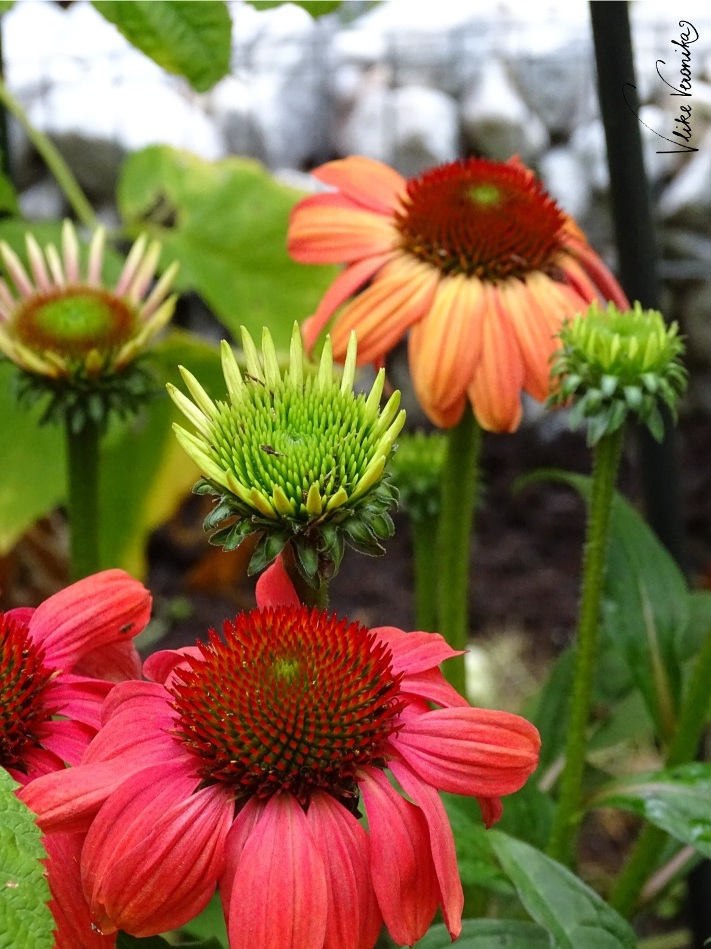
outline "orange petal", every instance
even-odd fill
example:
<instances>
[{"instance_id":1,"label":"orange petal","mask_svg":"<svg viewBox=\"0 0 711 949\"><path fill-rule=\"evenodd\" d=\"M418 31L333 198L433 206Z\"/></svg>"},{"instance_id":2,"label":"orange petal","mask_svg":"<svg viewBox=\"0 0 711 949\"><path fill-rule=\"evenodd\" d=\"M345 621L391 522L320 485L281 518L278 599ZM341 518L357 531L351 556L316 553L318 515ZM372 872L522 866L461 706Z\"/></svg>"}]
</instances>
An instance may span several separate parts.
<instances>
[{"instance_id":1,"label":"orange petal","mask_svg":"<svg viewBox=\"0 0 711 949\"><path fill-rule=\"evenodd\" d=\"M560 345L555 337L563 317L560 307L551 305L555 295L555 283L542 273L534 273L529 276L523 284L517 279L509 281L500 287L504 307L508 314L519 345L524 365L524 375L523 388L539 401L545 400L549 393L550 356Z\"/></svg>"},{"instance_id":2,"label":"orange petal","mask_svg":"<svg viewBox=\"0 0 711 949\"><path fill-rule=\"evenodd\" d=\"M288 236L288 250L292 257L301 263L347 263L374 254L378 254L391 250L397 238L397 232L391 222L385 217L369 211L318 205L299 209L298 205L292 213Z\"/></svg>"},{"instance_id":3,"label":"orange petal","mask_svg":"<svg viewBox=\"0 0 711 949\"><path fill-rule=\"evenodd\" d=\"M371 362L385 355L398 342L413 323L422 318L429 308L439 279L439 270L405 255L400 255L383 267L372 284L342 311L332 330L333 353L335 358L342 359L345 354L350 333L354 329L358 335L358 364Z\"/></svg>"},{"instance_id":4,"label":"orange petal","mask_svg":"<svg viewBox=\"0 0 711 949\"><path fill-rule=\"evenodd\" d=\"M569 240L566 245L571 254L578 259L589 276L596 286L598 293L602 299L612 301L620 310L626 310L630 308L629 301L616 279L599 257L584 240Z\"/></svg>"},{"instance_id":5,"label":"orange petal","mask_svg":"<svg viewBox=\"0 0 711 949\"><path fill-rule=\"evenodd\" d=\"M351 156L344 159L329 162L312 171L314 177L326 184L336 187L349 197L361 204L376 211L388 213L396 206L398 197L405 192L406 180L397 172L382 162L362 156Z\"/></svg>"},{"instance_id":6,"label":"orange petal","mask_svg":"<svg viewBox=\"0 0 711 949\"><path fill-rule=\"evenodd\" d=\"M482 321L481 307L485 299L484 287L480 280L462 275L442 279L429 312L412 330L409 340L409 353L410 369L416 394L426 413L442 427L445 420L452 425L450 408L458 407L457 417L461 415L465 395L481 355L482 341L481 333Z\"/></svg>"},{"instance_id":7,"label":"orange petal","mask_svg":"<svg viewBox=\"0 0 711 949\"><path fill-rule=\"evenodd\" d=\"M307 351L310 351L319 335L334 312L344 301L358 290L393 256L392 252L365 258L349 266L338 275L322 299L315 313L306 319L302 325L302 334Z\"/></svg>"},{"instance_id":8,"label":"orange petal","mask_svg":"<svg viewBox=\"0 0 711 949\"><path fill-rule=\"evenodd\" d=\"M478 421L485 430L513 432L518 426L521 416L520 394L524 376L524 366L519 346L508 316L501 303L499 288L485 283L486 303L483 309L481 358L468 390L468 394Z\"/></svg>"}]
</instances>

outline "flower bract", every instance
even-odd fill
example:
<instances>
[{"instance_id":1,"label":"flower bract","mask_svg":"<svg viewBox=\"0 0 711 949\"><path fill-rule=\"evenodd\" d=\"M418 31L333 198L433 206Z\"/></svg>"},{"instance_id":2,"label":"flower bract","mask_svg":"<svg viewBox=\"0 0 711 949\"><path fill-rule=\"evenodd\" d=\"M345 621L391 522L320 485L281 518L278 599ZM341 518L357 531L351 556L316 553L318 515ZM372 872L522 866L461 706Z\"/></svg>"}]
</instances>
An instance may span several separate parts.
<instances>
[{"instance_id":1,"label":"flower bract","mask_svg":"<svg viewBox=\"0 0 711 949\"><path fill-rule=\"evenodd\" d=\"M149 242L144 234L133 244L115 287L104 287L101 276L105 244L105 230L97 227L91 239L86 266L82 266L79 242L72 222L63 222L61 253L52 243L42 249L32 234L25 235L29 272L6 241L0 241L0 254L9 280L0 280L0 352L26 372L22 388L31 395L51 394L50 416L64 409L80 411L78 405L92 396L92 414L102 422L110 410L127 411L142 395L146 385L135 362L150 341L171 318L177 297L167 295L178 265L171 265L150 290L162 248L157 241Z\"/></svg>"},{"instance_id":2,"label":"flower bract","mask_svg":"<svg viewBox=\"0 0 711 949\"><path fill-rule=\"evenodd\" d=\"M132 640L145 626L150 615L151 597L144 587L121 570L108 570L80 581L44 601L37 609L19 608L0 614L0 764L25 788L41 776L66 769L65 764L76 765L100 725L102 703L116 682L140 675L141 665ZM48 879L52 896L50 906L56 922L55 949L104 949L115 944L113 937L103 936L92 928L87 905L81 896L78 861L85 835L73 831L54 835L45 840Z\"/></svg>"},{"instance_id":3,"label":"flower bract","mask_svg":"<svg viewBox=\"0 0 711 949\"><path fill-rule=\"evenodd\" d=\"M334 376L329 341L325 345L318 368L305 367L300 333L295 324L287 368L282 372L270 334L264 330L261 357L247 331L242 330L246 369L243 374L228 343L222 342L222 364L229 397L224 401L213 401L190 371L180 368L192 400L170 384L167 391L195 429L195 433L174 425L179 442L196 463L205 480L195 490L216 494L219 502L206 521L206 529L230 521L212 536L210 541L230 550L252 533L261 535L250 566L252 572L262 569L290 542L295 550L297 567L308 581L331 576L340 564L345 542L371 555L382 552L380 541L392 535L393 527L388 510L396 502L396 493L388 481L385 466L404 421L404 411L398 411L399 393L395 392L381 411L384 374L380 373L368 395L353 393L356 354L355 337L350 340L342 377Z\"/></svg>"},{"instance_id":4,"label":"flower bract","mask_svg":"<svg viewBox=\"0 0 711 949\"><path fill-rule=\"evenodd\" d=\"M459 935L463 900L451 830L438 791L477 796L487 824L501 816L501 797L520 788L537 765L540 736L529 722L513 714L470 707L444 679L437 665L455 654L438 634L405 632L389 627L370 629L301 605L279 559L257 582L258 609L225 624L222 637L211 631L207 644L152 655L143 669L153 681L118 684L105 704L104 725L78 767L36 781L21 793L45 831L88 830L82 857L82 881L96 927L107 933L120 929L141 937L182 925L202 909L219 883L231 949L273 946L290 949L372 949L383 921L398 945L411 945L424 934L438 905L452 937ZM395 777L407 799L390 781ZM367 814L367 831L359 818Z\"/></svg>"},{"instance_id":5,"label":"flower bract","mask_svg":"<svg viewBox=\"0 0 711 949\"><path fill-rule=\"evenodd\" d=\"M474 158L441 166L408 180L378 161L357 156L324 164L312 174L334 190L305 198L293 210L287 243L294 259L306 263L343 263L347 265L302 329L309 348L335 313L331 333L335 358L343 360L350 331L357 331L360 361L380 364L398 341L408 334L409 363L416 394L428 417L440 427L449 428L460 419L468 401L483 428L511 432L520 424L522 390L541 401L549 395L549 359L555 347L554 335L563 321L599 298L626 306L625 295L572 219L547 195L533 173L514 158L506 163Z\"/></svg>"},{"instance_id":6,"label":"flower bract","mask_svg":"<svg viewBox=\"0 0 711 949\"><path fill-rule=\"evenodd\" d=\"M637 301L633 308L620 311L613 303L603 309L596 305L564 324L559 333L559 348L554 355L552 369L553 391L549 401L554 405L571 404L571 425L586 423L589 444L594 444L604 435L617 431L630 414L648 427L657 441L663 437L663 423L658 405L665 404L675 419L678 400L686 388L687 373L681 361L684 348L676 322L667 327L661 312L643 309Z\"/></svg>"}]
</instances>

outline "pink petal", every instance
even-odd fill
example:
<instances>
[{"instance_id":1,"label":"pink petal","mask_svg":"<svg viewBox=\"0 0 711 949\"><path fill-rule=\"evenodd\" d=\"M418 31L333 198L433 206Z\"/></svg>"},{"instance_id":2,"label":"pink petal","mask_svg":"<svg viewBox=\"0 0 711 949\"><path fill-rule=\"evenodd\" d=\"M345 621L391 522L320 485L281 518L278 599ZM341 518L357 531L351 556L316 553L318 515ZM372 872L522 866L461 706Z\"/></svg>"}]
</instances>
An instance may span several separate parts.
<instances>
[{"instance_id":1,"label":"pink petal","mask_svg":"<svg viewBox=\"0 0 711 949\"><path fill-rule=\"evenodd\" d=\"M141 659L132 641L105 644L88 652L74 665L74 671L78 674L111 682L117 682L141 677Z\"/></svg>"},{"instance_id":2,"label":"pink petal","mask_svg":"<svg viewBox=\"0 0 711 949\"><path fill-rule=\"evenodd\" d=\"M256 598L259 609L278 606L297 607L301 604L292 582L283 564L281 555L279 555L273 564L269 566L259 578L256 585Z\"/></svg>"},{"instance_id":3,"label":"pink petal","mask_svg":"<svg viewBox=\"0 0 711 949\"><path fill-rule=\"evenodd\" d=\"M145 661L143 667L144 675L149 679L166 687L170 687L175 680L175 671L181 669L186 670L191 668L188 657L199 659L204 655L198 646L193 647L184 647L174 650L162 650L151 654Z\"/></svg>"},{"instance_id":4,"label":"pink petal","mask_svg":"<svg viewBox=\"0 0 711 949\"><path fill-rule=\"evenodd\" d=\"M82 882L94 921L105 932L122 929L140 937L157 934L182 925L201 912L215 891L217 879L224 867L224 841L232 822L233 806L231 796L223 785L215 785L196 790L196 780L188 780L179 767L160 767L146 770L129 778L109 797L91 825L82 854Z\"/></svg>"},{"instance_id":5,"label":"pink petal","mask_svg":"<svg viewBox=\"0 0 711 949\"><path fill-rule=\"evenodd\" d=\"M48 856L47 873L52 899L49 905L56 923L54 949L108 949L115 946L115 937L102 935L92 927L88 906L82 895L79 868L81 851L84 840L84 834L51 834L44 839L44 845Z\"/></svg>"},{"instance_id":6,"label":"pink petal","mask_svg":"<svg viewBox=\"0 0 711 949\"><path fill-rule=\"evenodd\" d=\"M428 828L431 851L440 889L440 903L445 923L452 939L457 939L461 931L461 918L464 902L463 892L459 875L454 839L447 814L438 792L423 781L404 764L393 759L389 764L389 768L409 797L422 809Z\"/></svg>"},{"instance_id":7,"label":"pink petal","mask_svg":"<svg viewBox=\"0 0 711 949\"><path fill-rule=\"evenodd\" d=\"M355 201L381 213L388 214L397 206L399 197L405 194L407 182L399 173L385 164L374 159L356 155L326 163L312 171L313 176L323 183L333 186Z\"/></svg>"},{"instance_id":8,"label":"pink petal","mask_svg":"<svg viewBox=\"0 0 711 949\"><path fill-rule=\"evenodd\" d=\"M53 683L50 700L60 714L91 726L96 731L100 727L103 704L112 687L110 682L98 679L90 679L69 674L63 674Z\"/></svg>"},{"instance_id":9,"label":"pink petal","mask_svg":"<svg viewBox=\"0 0 711 949\"><path fill-rule=\"evenodd\" d=\"M370 874L370 845L368 835L353 815L327 793L318 792L312 796L307 813L307 818L325 867L328 892L327 926L323 949L372 949L382 925L382 917L376 899Z\"/></svg>"},{"instance_id":10,"label":"pink petal","mask_svg":"<svg viewBox=\"0 0 711 949\"><path fill-rule=\"evenodd\" d=\"M421 778L436 788L453 793L486 797L498 797L519 790L537 766L540 738L537 729L523 718L509 713L477 708L444 708L404 721L403 727L389 739L391 744Z\"/></svg>"},{"instance_id":11,"label":"pink petal","mask_svg":"<svg viewBox=\"0 0 711 949\"><path fill-rule=\"evenodd\" d=\"M122 570L112 569L91 576L77 582L50 597L37 608L31 618L29 628L34 642L45 647L47 664L52 667L69 671L86 654L106 644L126 641L140 632L149 621L152 599L145 587Z\"/></svg>"},{"instance_id":12,"label":"pink petal","mask_svg":"<svg viewBox=\"0 0 711 949\"><path fill-rule=\"evenodd\" d=\"M322 949L326 931L327 909L327 885L324 867L304 812L298 802L288 793L278 793L270 798L245 844L234 876L229 915L229 941L233 949Z\"/></svg>"},{"instance_id":13,"label":"pink petal","mask_svg":"<svg viewBox=\"0 0 711 949\"><path fill-rule=\"evenodd\" d=\"M455 688L445 680L439 669L431 669L424 672L403 676L400 685L401 691L425 699L442 707L469 707L467 700L457 692Z\"/></svg>"},{"instance_id":14,"label":"pink petal","mask_svg":"<svg viewBox=\"0 0 711 949\"><path fill-rule=\"evenodd\" d=\"M219 891L228 931L230 924L230 908L235 875L245 845L253 829L263 814L266 803L253 795L246 802L237 815L225 840L225 867L222 875L219 880Z\"/></svg>"},{"instance_id":15,"label":"pink petal","mask_svg":"<svg viewBox=\"0 0 711 949\"><path fill-rule=\"evenodd\" d=\"M435 668L447 659L462 655L462 651L453 650L439 633L427 632L405 632L395 627L378 627L371 630L381 642L386 643L393 656L393 671L411 674Z\"/></svg>"},{"instance_id":16,"label":"pink petal","mask_svg":"<svg viewBox=\"0 0 711 949\"><path fill-rule=\"evenodd\" d=\"M96 729L77 721L61 719L47 722L44 726L42 736L42 745L55 754L64 762L70 765L78 765L90 741L96 733Z\"/></svg>"},{"instance_id":17,"label":"pink petal","mask_svg":"<svg viewBox=\"0 0 711 949\"><path fill-rule=\"evenodd\" d=\"M424 935L431 922L439 901L439 886L431 854L428 826L421 810L400 796L381 771L367 767L359 775L359 783L367 813L370 833L372 878L379 905L387 928L397 944L411 946Z\"/></svg>"},{"instance_id":18,"label":"pink petal","mask_svg":"<svg viewBox=\"0 0 711 949\"><path fill-rule=\"evenodd\" d=\"M303 263L328 264L349 263L391 251L396 244L398 234L393 224L386 218L363 208L337 206L341 202L329 202L326 206L319 204L294 209L291 216L288 235L288 251L296 261Z\"/></svg>"},{"instance_id":19,"label":"pink petal","mask_svg":"<svg viewBox=\"0 0 711 949\"><path fill-rule=\"evenodd\" d=\"M503 805L500 798L486 798L478 796L477 801L481 811L482 819L487 829L500 820L503 814Z\"/></svg>"}]
</instances>

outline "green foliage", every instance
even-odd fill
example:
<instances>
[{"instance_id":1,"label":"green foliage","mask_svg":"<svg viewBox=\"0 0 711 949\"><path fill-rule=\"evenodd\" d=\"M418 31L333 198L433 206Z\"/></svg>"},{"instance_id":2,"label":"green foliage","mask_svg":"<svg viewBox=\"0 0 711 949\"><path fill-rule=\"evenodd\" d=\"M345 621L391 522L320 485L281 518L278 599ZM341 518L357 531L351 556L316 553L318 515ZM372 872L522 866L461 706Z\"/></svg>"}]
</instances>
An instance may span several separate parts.
<instances>
[{"instance_id":1,"label":"green foliage","mask_svg":"<svg viewBox=\"0 0 711 949\"><path fill-rule=\"evenodd\" d=\"M463 923L461 935L456 943L456 949L551 949L550 937L545 930L534 924L517 920L495 919L465 919ZM424 937L416 943L416 949L451 949L452 941L445 926L439 924L432 927Z\"/></svg>"},{"instance_id":2,"label":"green foliage","mask_svg":"<svg viewBox=\"0 0 711 949\"><path fill-rule=\"evenodd\" d=\"M341 7L343 0L246 0L246 2L257 10L268 10L282 5L286 2L290 2L295 6L301 7L305 10L314 18L330 13Z\"/></svg>"},{"instance_id":3,"label":"green foliage","mask_svg":"<svg viewBox=\"0 0 711 949\"><path fill-rule=\"evenodd\" d=\"M631 811L670 834L674 838L693 847L706 858L711 858L711 765L702 763L690 763L669 770L635 775L618 780L597 792L593 804L598 807L617 807Z\"/></svg>"},{"instance_id":4,"label":"green foliage","mask_svg":"<svg viewBox=\"0 0 711 949\"><path fill-rule=\"evenodd\" d=\"M210 902L203 912L184 927L183 932L193 938L198 939L206 939L211 938L219 943L221 947L226 947L228 942L224 917L220 898L217 894Z\"/></svg>"},{"instance_id":5,"label":"green foliage","mask_svg":"<svg viewBox=\"0 0 711 949\"><path fill-rule=\"evenodd\" d=\"M30 810L15 795L14 790L17 786L6 771L0 767L0 880L0 949L50 949L54 944L54 921L47 905L50 894L41 860L46 856L41 840L41 833Z\"/></svg>"},{"instance_id":6,"label":"green foliage","mask_svg":"<svg viewBox=\"0 0 711 949\"><path fill-rule=\"evenodd\" d=\"M128 225L137 231L145 229L164 244L163 260L180 260L177 288L197 291L234 336L243 324L255 338L260 339L263 327L268 326L277 349L288 347L294 320L303 321L314 309L336 273L335 268L300 265L293 261L286 252L286 237L289 212L302 194L280 183L255 161L233 157L212 163L166 146L153 146L130 155L123 167L118 190L119 208Z\"/></svg>"},{"instance_id":7,"label":"green foliage","mask_svg":"<svg viewBox=\"0 0 711 949\"><path fill-rule=\"evenodd\" d=\"M149 0L94 0L93 6L135 46L168 72L185 76L196 91L205 92L229 72L231 51L231 18L226 4L220 0L202 0L196 3L189 0L163 0L159 3Z\"/></svg>"},{"instance_id":8,"label":"green foliage","mask_svg":"<svg viewBox=\"0 0 711 949\"><path fill-rule=\"evenodd\" d=\"M9 213L14 215L19 213L19 209L16 192L10 181L5 174L0 173L0 213ZM0 14L4 11L0 8Z\"/></svg>"},{"instance_id":9,"label":"green foliage","mask_svg":"<svg viewBox=\"0 0 711 949\"><path fill-rule=\"evenodd\" d=\"M174 944L159 936L140 938L123 933L119 933L116 942L116 949L170 949ZM223 949L223 945L217 938L207 938L198 940L180 941L181 949Z\"/></svg>"},{"instance_id":10,"label":"green foliage","mask_svg":"<svg viewBox=\"0 0 711 949\"><path fill-rule=\"evenodd\" d=\"M633 949L636 945L635 935L629 924L598 895L570 871L538 850L499 831L489 831L488 840L502 867L515 886L521 902L534 921L547 930L552 936L558 949Z\"/></svg>"}]
</instances>

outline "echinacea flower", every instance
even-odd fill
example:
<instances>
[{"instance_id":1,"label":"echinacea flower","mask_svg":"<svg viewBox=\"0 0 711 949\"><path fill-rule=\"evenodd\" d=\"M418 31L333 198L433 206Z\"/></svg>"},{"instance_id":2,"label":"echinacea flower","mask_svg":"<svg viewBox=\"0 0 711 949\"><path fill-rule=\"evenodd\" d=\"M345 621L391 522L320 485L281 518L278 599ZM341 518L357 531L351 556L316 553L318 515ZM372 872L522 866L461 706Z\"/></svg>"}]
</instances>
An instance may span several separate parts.
<instances>
[{"instance_id":1,"label":"echinacea flower","mask_svg":"<svg viewBox=\"0 0 711 949\"><path fill-rule=\"evenodd\" d=\"M630 414L647 427L659 442L664 435L664 426L658 406L664 404L675 420L678 400L685 390L688 375L680 359L685 349L676 323L667 326L661 313L654 310L644 310L638 301L634 307L620 311L612 303L603 309L593 304L586 313L564 323L558 335L560 348L554 355L551 373L553 388L549 401L552 405L571 404L571 426L586 421L590 446L619 429Z\"/></svg>"},{"instance_id":2,"label":"echinacea flower","mask_svg":"<svg viewBox=\"0 0 711 949\"><path fill-rule=\"evenodd\" d=\"M223 340L221 357L229 401L213 401L190 371L179 367L193 401L169 383L167 392L195 429L194 434L178 425L173 426L180 444L197 465L205 480L196 486L197 492L216 494L219 503L204 522L207 530L229 520L228 525L211 536L210 542L231 550L252 533L261 535L250 564L250 572L257 572L273 561L287 543L293 544L296 564L306 580L314 586L318 577L330 578L341 563L345 542L370 555L384 552L379 541L392 535L394 528L387 509L395 504L396 493L389 483L384 469L406 415L399 410L399 391L380 409L385 374L380 372L368 396L353 393L356 353L355 336L348 343L343 375L334 377L330 345L327 339L317 368L305 366L301 336L295 323L287 368L282 372L270 333L264 330L261 358L248 331L241 330L247 372L243 375L230 346Z\"/></svg>"},{"instance_id":3,"label":"echinacea flower","mask_svg":"<svg viewBox=\"0 0 711 949\"><path fill-rule=\"evenodd\" d=\"M397 944L412 945L427 929L438 905L453 937L459 934L463 901L451 829L438 791L478 796L487 824L501 816L501 796L519 790L536 766L540 739L532 724L513 714L470 707L443 678L437 665L454 654L438 634L367 628L301 605L279 559L257 582L258 609L225 624L223 639L211 630L207 644L153 655L143 669L154 681L118 684L106 702L104 724L78 767L35 781L22 793L45 831L88 830L81 861L84 890L96 927L107 933L119 928L138 937L183 925L206 905L218 882L232 949L372 949L383 919ZM363 804L369 830L358 819ZM408 799L389 780L395 777Z\"/></svg>"},{"instance_id":4,"label":"echinacea flower","mask_svg":"<svg viewBox=\"0 0 711 949\"><path fill-rule=\"evenodd\" d=\"M115 682L140 675L141 663L131 639L145 627L150 613L151 598L144 586L119 570L108 570L82 580L49 597L37 609L19 608L0 614L0 764L25 788L39 777L78 763L100 724L101 705ZM55 949L98 949L114 943L93 930L81 891L78 869L83 834L56 834L46 840L48 878L53 898L50 906L57 925Z\"/></svg>"},{"instance_id":5,"label":"echinacea flower","mask_svg":"<svg viewBox=\"0 0 711 949\"><path fill-rule=\"evenodd\" d=\"M25 235L29 272L6 241L0 241L0 255L11 284L0 278L0 351L29 375L29 382L67 403L67 392L94 393L108 402L104 409L124 407L139 386L132 362L171 318L177 297L167 295L177 270L177 263L171 264L149 293L161 252L160 243L141 235L133 245L114 288L103 286L101 273L104 259L105 231L99 226L93 233L84 272L76 230L70 221L63 222L61 254L52 243L42 249L32 234Z\"/></svg>"},{"instance_id":6,"label":"echinacea flower","mask_svg":"<svg viewBox=\"0 0 711 949\"><path fill-rule=\"evenodd\" d=\"M355 156L321 165L312 174L336 190L304 198L293 211L287 240L291 255L302 263L343 263L347 265L303 327L307 347L311 347L330 318L339 311L331 329L334 357L343 360L350 331L357 331L359 361L381 364L390 350L408 333L409 363L416 395L429 418L440 427L449 428L459 421L468 399L481 426L492 431L513 431L520 423L522 390L541 401L549 394L549 359L556 347L554 336L563 321L599 298L627 307L623 292L572 219L547 195L533 173L515 158L503 163L474 158L440 166L408 180L376 160Z\"/></svg>"}]
</instances>

